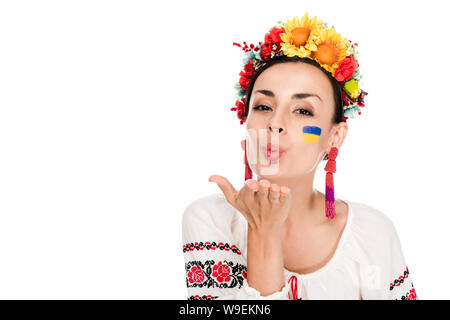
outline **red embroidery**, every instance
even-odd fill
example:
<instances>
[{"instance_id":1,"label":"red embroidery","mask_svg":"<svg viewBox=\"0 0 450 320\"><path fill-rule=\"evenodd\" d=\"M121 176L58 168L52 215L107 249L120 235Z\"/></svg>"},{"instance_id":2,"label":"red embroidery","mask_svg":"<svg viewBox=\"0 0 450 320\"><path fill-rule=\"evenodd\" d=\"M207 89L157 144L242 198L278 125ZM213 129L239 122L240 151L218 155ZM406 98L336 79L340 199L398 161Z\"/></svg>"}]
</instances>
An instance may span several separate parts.
<instances>
[{"instance_id":1,"label":"red embroidery","mask_svg":"<svg viewBox=\"0 0 450 320\"><path fill-rule=\"evenodd\" d=\"M291 287L292 297L291 299L291 295L288 291L289 299L292 300L298 300L298 291L297 282L297 278L294 274L293 276L291 276L288 282L289 283L291 283Z\"/></svg>"},{"instance_id":2,"label":"red embroidery","mask_svg":"<svg viewBox=\"0 0 450 320\"><path fill-rule=\"evenodd\" d=\"M414 288L412 288L409 293L408 298L408 300L417 300L417 297L416 292Z\"/></svg>"},{"instance_id":3,"label":"red embroidery","mask_svg":"<svg viewBox=\"0 0 450 320\"><path fill-rule=\"evenodd\" d=\"M407 265L406 267L406 271L405 269L404 274L399 276L397 280L396 278L393 282L394 283L390 283L390 290L393 290L394 286L400 286L404 281L404 279L408 278L409 272Z\"/></svg>"},{"instance_id":4,"label":"red embroidery","mask_svg":"<svg viewBox=\"0 0 450 320\"><path fill-rule=\"evenodd\" d=\"M403 275L400 275L397 280L396 278L393 282L390 283L390 291L404 283L409 276L409 270L407 266L405 266L405 271L404 269ZM410 279L411 288L406 294L401 296L400 299L403 300L417 300L417 295L415 289L411 280Z\"/></svg>"},{"instance_id":5,"label":"red embroidery","mask_svg":"<svg viewBox=\"0 0 450 320\"><path fill-rule=\"evenodd\" d=\"M412 288L404 295L399 298L402 300L417 300L417 295L412 283L411 284ZM398 300L400 299L395 299Z\"/></svg>"},{"instance_id":6,"label":"red embroidery","mask_svg":"<svg viewBox=\"0 0 450 320\"><path fill-rule=\"evenodd\" d=\"M191 283L200 283L204 281L205 277L205 276L200 266L192 266L190 270L187 275L188 277L188 281Z\"/></svg>"},{"instance_id":7,"label":"red embroidery","mask_svg":"<svg viewBox=\"0 0 450 320\"><path fill-rule=\"evenodd\" d=\"M212 250L216 250L217 248L221 250L230 251L230 250L234 253L241 255L242 254L238 247L235 245L231 245L231 246L227 243L223 244L225 243L219 242L217 245L216 242L197 242L193 243L186 243L183 247L183 253L196 250L205 250L203 249Z\"/></svg>"},{"instance_id":8,"label":"red embroidery","mask_svg":"<svg viewBox=\"0 0 450 320\"><path fill-rule=\"evenodd\" d=\"M213 266L212 278L213 277L215 277L219 283L225 282L229 282L231 278L230 277L229 275L231 271L229 266L224 264L220 261L218 263Z\"/></svg>"},{"instance_id":9,"label":"red embroidery","mask_svg":"<svg viewBox=\"0 0 450 320\"><path fill-rule=\"evenodd\" d=\"M189 261L185 263L186 277L186 284L188 288L192 287L197 288L207 287L208 288L214 287L223 288L241 287L247 274L247 269L245 265L236 262L224 260L223 261L207 260L205 261Z\"/></svg>"}]
</instances>

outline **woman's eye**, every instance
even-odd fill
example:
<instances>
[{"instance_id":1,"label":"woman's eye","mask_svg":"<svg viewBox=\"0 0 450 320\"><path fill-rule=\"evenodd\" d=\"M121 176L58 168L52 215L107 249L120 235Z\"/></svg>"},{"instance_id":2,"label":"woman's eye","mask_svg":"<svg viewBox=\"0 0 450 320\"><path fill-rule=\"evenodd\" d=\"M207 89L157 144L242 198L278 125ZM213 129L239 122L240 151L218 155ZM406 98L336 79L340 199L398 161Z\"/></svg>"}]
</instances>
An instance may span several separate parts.
<instances>
[{"instance_id":1,"label":"woman's eye","mask_svg":"<svg viewBox=\"0 0 450 320\"><path fill-rule=\"evenodd\" d=\"M266 111L271 108L265 105L259 105L254 107L253 106L253 110Z\"/></svg>"},{"instance_id":2,"label":"woman's eye","mask_svg":"<svg viewBox=\"0 0 450 320\"><path fill-rule=\"evenodd\" d=\"M299 108L301 109L294 110L297 112L297 113L309 116L313 116L313 114L309 111L305 109ZM301 112L298 112L296 111L300 111Z\"/></svg>"},{"instance_id":3,"label":"woman's eye","mask_svg":"<svg viewBox=\"0 0 450 320\"><path fill-rule=\"evenodd\" d=\"M308 116L313 116L313 114L309 111L305 109L301 108L294 111L296 112L296 113ZM271 108L265 105L260 105L253 107L253 110L262 111L267 111L271 110Z\"/></svg>"}]
</instances>

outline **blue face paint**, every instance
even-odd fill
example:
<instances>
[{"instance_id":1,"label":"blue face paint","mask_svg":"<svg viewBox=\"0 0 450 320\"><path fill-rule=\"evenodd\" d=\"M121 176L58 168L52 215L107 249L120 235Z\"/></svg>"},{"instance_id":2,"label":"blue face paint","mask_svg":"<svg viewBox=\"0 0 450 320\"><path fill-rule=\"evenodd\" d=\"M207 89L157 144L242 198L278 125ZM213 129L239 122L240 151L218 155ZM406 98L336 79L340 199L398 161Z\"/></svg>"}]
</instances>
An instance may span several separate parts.
<instances>
[{"instance_id":1,"label":"blue face paint","mask_svg":"<svg viewBox=\"0 0 450 320\"><path fill-rule=\"evenodd\" d=\"M307 142L319 143L318 142L321 134L321 128L316 126L304 126L303 128L302 141Z\"/></svg>"},{"instance_id":2,"label":"blue face paint","mask_svg":"<svg viewBox=\"0 0 450 320\"><path fill-rule=\"evenodd\" d=\"M321 134L321 128L316 126L304 126L303 129L303 133L307 133L314 134L320 136Z\"/></svg>"}]
</instances>

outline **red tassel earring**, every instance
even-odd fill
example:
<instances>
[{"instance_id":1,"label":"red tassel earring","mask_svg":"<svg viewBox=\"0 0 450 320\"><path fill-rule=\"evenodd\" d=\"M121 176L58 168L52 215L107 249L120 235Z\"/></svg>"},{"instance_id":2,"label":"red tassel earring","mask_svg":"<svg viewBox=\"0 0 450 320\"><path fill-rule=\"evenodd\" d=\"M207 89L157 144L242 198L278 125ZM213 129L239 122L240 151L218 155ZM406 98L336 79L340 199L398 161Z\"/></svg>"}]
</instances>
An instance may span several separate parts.
<instances>
[{"instance_id":1,"label":"red tassel earring","mask_svg":"<svg viewBox=\"0 0 450 320\"><path fill-rule=\"evenodd\" d=\"M333 173L336 172L336 158L338 154L338 150L336 147L332 147L328 155L329 159L324 169L327 173L326 174L326 188L325 197L326 217L332 219L336 216L335 208L334 185L333 177Z\"/></svg>"},{"instance_id":2,"label":"red tassel earring","mask_svg":"<svg viewBox=\"0 0 450 320\"><path fill-rule=\"evenodd\" d=\"M245 181L252 178L252 171L249 165L247 157L246 148L246 140L243 140L243 146L245 153Z\"/></svg>"}]
</instances>

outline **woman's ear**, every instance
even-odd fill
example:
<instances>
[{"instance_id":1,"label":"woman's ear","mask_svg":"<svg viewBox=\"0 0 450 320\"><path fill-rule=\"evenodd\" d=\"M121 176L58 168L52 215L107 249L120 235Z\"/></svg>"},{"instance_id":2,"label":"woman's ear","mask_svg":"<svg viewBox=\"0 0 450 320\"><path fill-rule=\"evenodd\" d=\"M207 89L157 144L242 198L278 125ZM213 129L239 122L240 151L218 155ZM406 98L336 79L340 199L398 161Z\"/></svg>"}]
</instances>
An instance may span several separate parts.
<instances>
[{"instance_id":1,"label":"woman's ear","mask_svg":"<svg viewBox=\"0 0 450 320\"><path fill-rule=\"evenodd\" d=\"M346 137L348 130L348 126L346 122L343 121L339 123L334 125L332 130L332 134L330 138L329 144L327 149L327 153L330 151L331 147L336 147L340 149Z\"/></svg>"}]
</instances>

